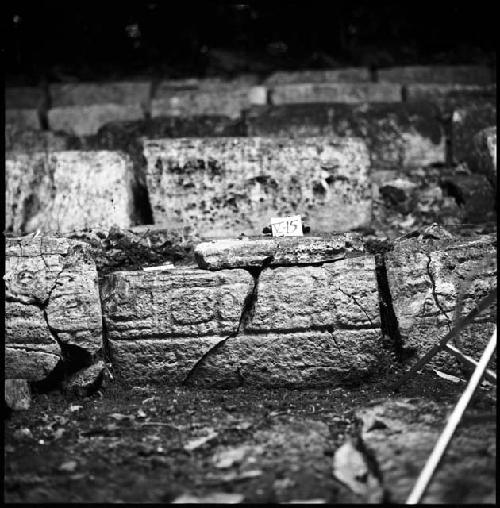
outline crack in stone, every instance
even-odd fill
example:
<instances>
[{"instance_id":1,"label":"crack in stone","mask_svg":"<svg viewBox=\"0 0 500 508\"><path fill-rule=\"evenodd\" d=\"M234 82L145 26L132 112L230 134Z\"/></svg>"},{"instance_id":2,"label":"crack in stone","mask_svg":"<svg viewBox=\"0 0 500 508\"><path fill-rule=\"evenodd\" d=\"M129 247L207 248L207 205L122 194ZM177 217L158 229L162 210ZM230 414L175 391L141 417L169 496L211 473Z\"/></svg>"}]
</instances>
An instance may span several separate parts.
<instances>
[{"instance_id":1,"label":"crack in stone","mask_svg":"<svg viewBox=\"0 0 500 508\"><path fill-rule=\"evenodd\" d=\"M388 338L388 345L394 354L397 361L402 362L408 354L413 351L408 348L404 348L401 334L397 317L394 309L393 302L388 279L385 254L382 252L375 254L375 271L379 296L379 307L382 335Z\"/></svg>"},{"instance_id":2,"label":"crack in stone","mask_svg":"<svg viewBox=\"0 0 500 508\"><path fill-rule=\"evenodd\" d=\"M342 357L342 351L334 335L334 330L333 326L330 326L327 331L329 332L332 339L334 343L338 350L340 356Z\"/></svg>"},{"instance_id":3,"label":"crack in stone","mask_svg":"<svg viewBox=\"0 0 500 508\"><path fill-rule=\"evenodd\" d=\"M263 260L261 266L252 268L247 270L252 276L254 282L243 303L242 309L238 325L235 331L218 342L207 351L201 357L190 370L180 385L188 385L198 369L205 363L206 359L218 351L229 339L237 337L241 330L244 329L253 315L257 298L257 294L260 275L264 269L268 267L273 260L275 256L269 256ZM240 372L238 367L236 373L243 384L243 377Z\"/></svg>"},{"instance_id":4,"label":"crack in stone","mask_svg":"<svg viewBox=\"0 0 500 508\"><path fill-rule=\"evenodd\" d=\"M428 261L426 267L428 276L431 283L432 289L432 293L433 299L440 312L446 317L448 330L451 330L451 320L439 301L436 291L436 286L435 279L430 266L431 264L431 258L430 254L427 254Z\"/></svg>"},{"instance_id":5,"label":"crack in stone","mask_svg":"<svg viewBox=\"0 0 500 508\"><path fill-rule=\"evenodd\" d=\"M349 298L351 298L355 304L356 305L358 306L365 315L369 321L373 328L374 325L372 320L368 313L367 313L363 307L352 294L347 293L340 288L339 287L339 291L343 294Z\"/></svg>"}]
</instances>

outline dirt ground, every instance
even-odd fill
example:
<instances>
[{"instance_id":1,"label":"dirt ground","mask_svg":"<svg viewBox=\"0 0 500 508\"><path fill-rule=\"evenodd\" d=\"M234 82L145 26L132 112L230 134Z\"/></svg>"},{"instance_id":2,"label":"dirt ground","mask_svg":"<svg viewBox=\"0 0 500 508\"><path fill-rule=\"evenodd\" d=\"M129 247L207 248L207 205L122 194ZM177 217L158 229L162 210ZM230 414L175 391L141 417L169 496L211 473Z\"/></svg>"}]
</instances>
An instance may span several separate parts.
<instances>
[{"instance_id":1,"label":"dirt ground","mask_svg":"<svg viewBox=\"0 0 500 508\"><path fill-rule=\"evenodd\" d=\"M353 503L362 501L332 476L332 458L335 451L353 431L356 411L376 401L385 401L399 397L411 397L436 402L440 405L454 404L465 387L464 383L452 383L431 373L422 373L407 383L397 395L391 392L388 380L374 382L355 389L289 390L254 390L244 387L229 391L158 387L132 388L112 384L104 392L85 399L70 399L58 393L34 395L30 410L12 413L5 421L5 501L36 503L59 502L170 502L182 495L217 500L233 498L245 502L261 502L319 501L331 503ZM494 411L496 398L494 390L481 388L468 411ZM454 457L456 471L469 460L465 457ZM410 475L416 478L419 468L412 468ZM488 474L494 484L494 467Z\"/></svg>"}]
</instances>

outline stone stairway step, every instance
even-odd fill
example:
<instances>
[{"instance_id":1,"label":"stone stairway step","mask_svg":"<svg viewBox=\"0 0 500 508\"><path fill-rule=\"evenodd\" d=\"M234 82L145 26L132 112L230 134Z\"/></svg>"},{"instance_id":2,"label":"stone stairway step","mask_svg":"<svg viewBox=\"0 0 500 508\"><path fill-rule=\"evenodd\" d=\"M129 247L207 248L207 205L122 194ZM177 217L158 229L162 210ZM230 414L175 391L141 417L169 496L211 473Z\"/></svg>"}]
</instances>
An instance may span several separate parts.
<instances>
[{"instance_id":1,"label":"stone stairway step","mask_svg":"<svg viewBox=\"0 0 500 508\"><path fill-rule=\"evenodd\" d=\"M267 86L302 83L327 83L346 82L350 83L361 82L367 82L371 81L371 73L369 69L364 67L346 67L346 68L319 70L283 71L277 71L273 73L262 83Z\"/></svg>"},{"instance_id":2,"label":"stone stairway step","mask_svg":"<svg viewBox=\"0 0 500 508\"><path fill-rule=\"evenodd\" d=\"M444 163L446 158L446 148L445 135L438 108L434 105L425 102L412 104L394 103L352 104L292 104L251 109L246 116L249 136L291 136L295 137L310 136L358 136L364 139L369 149L372 169L412 167L435 163Z\"/></svg>"},{"instance_id":3,"label":"stone stairway step","mask_svg":"<svg viewBox=\"0 0 500 508\"><path fill-rule=\"evenodd\" d=\"M474 142L473 149L467 162L469 169L475 173L484 174L496 189L497 171L497 130L496 125L479 131L475 136L473 140Z\"/></svg>"},{"instance_id":4,"label":"stone stairway step","mask_svg":"<svg viewBox=\"0 0 500 508\"><path fill-rule=\"evenodd\" d=\"M109 227L113 225L124 227L131 225L132 205L131 177L132 171L130 159L123 154L112 152L89 152L67 151L48 154L39 152L30 155L20 154L10 154L6 161L6 231L16 234L33 232L37 230L65 232L92 227Z\"/></svg>"},{"instance_id":5,"label":"stone stairway step","mask_svg":"<svg viewBox=\"0 0 500 508\"><path fill-rule=\"evenodd\" d=\"M77 141L74 137L62 132L43 131L30 128L19 128L15 125L9 124L5 126L5 153L12 152L30 154L36 152L44 152L48 153L56 151L64 151L72 149Z\"/></svg>"},{"instance_id":6,"label":"stone stairway step","mask_svg":"<svg viewBox=\"0 0 500 508\"><path fill-rule=\"evenodd\" d=\"M322 102L341 103L402 102L402 87L396 83L299 83L297 84L274 85L270 90L270 100L271 104L275 105L295 103L315 103Z\"/></svg>"},{"instance_id":7,"label":"stone stairway step","mask_svg":"<svg viewBox=\"0 0 500 508\"><path fill-rule=\"evenodd\" d=\"M21 109L36 110L42 107L45 102L44 95L41 87L5 87L5 109Z\"/></svg>"},{"instance_id":8,"label":"stone stairway step","mask_svg":"<svg viewBox=\"0 0 500 508\"><path fill-rule=\"evenodd\" d=\"M39 113L36 109L18 109L10 108L5 110L5 126L13 126L19 129L25 129L25 128L37 130L41 129Z\"/></svg>"},{"instance_id":9,"label":"stone stairway step","mask_svg":"<svg viewBox=\"0 0 500 508\"><path fill-rule=\"evenodd\" d=\"M156 91L152 103L151 111L152 117L167 116L221 115L233 118L238 118L243 110L253 105L267 104L267 88L258 86L254 87L248 87L208 90L170 90L164 88Z\"/></svg>"},{"instance_id":10,"label":"stone stairway step","mask_svg":"<svg viewBox=\"0 0 500 508\"><path fill-rule=\"evenodd\" d=\"M260 234L272 216L301 214L313 233L319 233L350 230L367 224L370 219L371 200L369 176L369 158L366 146L361 140L348 138L323 138L319 137L296 140L283 138L187 138L151 141L145 141L144 152L148 162L147 171L148 190L155 224L167 227L189 226L208 237L225 237L242 233L249 235Z\"/></svg>"},{"instance_id":11,"label":"stone stairway step","mask_svg":"<svg viewBox=\"0 0 500 508\"><path fill-rule=\"evenodd\" d=\"M457 65L445 66L435 65L437 66L407 66L383 68L377 70L378 81L382 82L399 83L407 84L412 83L448 83L471 84L487 84L495 81L495 75L492 69L486 66L472 65Z\"/></svg>"},{"instance_id":12,"label":"stone stairway step","mask_svg":"<svg viewBox=\"0 0 500 508\"><path fill-rule=\"evenodd\" d=\"M80 352L81 358L89 362L102 352L102 320L97 281L97 271L86 245L65 238L42 235L37 237L6 238L5 309L6 313L5 332L6 351L5 372L7 378L17 378L40 381L46 378L71 348Z\"/></svg>"}]
</instances>

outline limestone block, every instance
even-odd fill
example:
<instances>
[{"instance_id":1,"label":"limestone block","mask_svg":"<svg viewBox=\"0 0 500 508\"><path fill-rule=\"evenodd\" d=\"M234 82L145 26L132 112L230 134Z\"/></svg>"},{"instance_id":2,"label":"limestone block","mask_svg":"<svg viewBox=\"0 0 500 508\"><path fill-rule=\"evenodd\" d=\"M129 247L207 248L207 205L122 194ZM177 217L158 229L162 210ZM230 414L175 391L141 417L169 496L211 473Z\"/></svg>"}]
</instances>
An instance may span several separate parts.
<instances>
[{"instance_id":1,"label":"limestone block","mask_svg":"<svg viewBox=\"0 0 500 508\"><path fill-rule=\"evenodd\" d=\"M371 200L368 175L369 161L366 145L359 139L305 138L298 140L279 138L235 138L185 139L145 141L145 155L148 162L147 171L148 188L155 224L167 227L189 225L206 237L228 237L243 233L247 235L260 234L273 216L301 214L304 222L310 225L312 234L353 229L367 223L370 216Z\"/></svg>"},{"instance_id":2,"label":"limestone block","mask_svg":"<svg viewBox=\"0 0 500 508\"><path fill-rule=\"evenodd\" d=\"M409 238L395 243L394 250L386 255L387 274L394 308L404 346L414 348L418 356L421 356L451 329L457 318L465 316L496 284L496 235L484 235L472 240L453 238L440 240L417 238ZM478 359L490 337L496 322L496 304L493 307L478 316L474 322L461 332L460 337L455 343L463 352ZM428 364L432 367L451 372L457 372L457 361L447 353L441 353ZM463 301L457 310L457 300Z\"/></svg>"},{"instance_id":3,"label":"limestone block","mask_svg":"<svg viewBox=\"0 0 500 508\"><path fill-rule=\"evenodd\" d=\"M5 109L5 125L7 126L11 125L16 127L18 129L33 129L37 130L41 128L39 118L39 112L35 109Z\"/></svg>"},{"instance_id":4,"label":"limestone block","mask_svg":"<svg viewBox=\"0 0 500 508\"><path fill-rule=\"evenodd\" d=\"M496 125L478 132L473 139L473 150L468 160L468 167L475 173L484 174L495 188L496 187L497 167L497 130Z\"/></svg>"},{"instance_id":5,"label":"limestone block","mask_svg":"<svg viewBox=\"0 0 500 508\"><path fill-rule=\"evenodd\" d=\"M52 107L55 108L71 106L90 106L100 104L117 104L122 105L139 104L146 108L151 94L151 82L109 82L107 83L58 83L50 84L49 89Z\"/></svg>"},{"instance_id":6,"label":"limestone block","mask_svg":"<svg viewBox=\"0 0 500 508\"><path fill-rule=\"evenodd\" d=\"M249 333L304 331L312 329L363 328L376 328L380 327L378 301L378 293L375 272L375 264L373 256L360 256L329 263L325 263L321 266L281 267L263 270L258 281L256 301L249 318L245 325L245 331Z\"/></svg>"},{"instance_id":7,"label":"limestone block","mask_svg":"<svg viewBox=\"0 0 500 508\"><path fill-rule=\"evenodd\" d=\"M392 83L302 83L298 84L276 85L271 89L271 104L275 105L295 103L312 103L331 102L335 103L386 102L400 102L402 99L402 90L400 85Z\"/></svg>"},{"instance_id":8,"label":"limestone block","mask_svg":"<svg viewBox=\"0 0 500 508\"><path fill-rule=\"evenodd\" d=\"M31 109L35 110L41 107L44 101L43 93L41 88L33 87L5 87L5 109Z\"/></svg>"},{"instance_id":9,"label":"limestone block","mask_svg":"<svg viewBox=\"0 0 500 508\"><path fill-rule=\"evenodd\" d=\"M8 155L6 162L6 230L15 234L32 232L37 230L66 232L72 230L92 227L129 226L132 207L131 184L131 162L124 154L109 152L89 152L67 151L48 154L38 152L30 155L16 154Z\"/></svg>"},{"instance_id":10,"label":"limestone block","mask_svg":"<svg viewBox=\"0 0 500 508\"><path fill-rule=\"evenodd\" d=\"M182 384L191 370L203 356L208 351L224 338L217 336L204 336L193 338L171 338L164 340L110 340L109 343L114 375L116 380L134 385L149 384L156 384L169 386Z\"/></svg>"},{"instance_id":11,"label":"limestone block","mask_svg":"<svg viewBox=\"0 0 500 508\"><path fill-rule=\"evenodd\" d=\"M49 110L48 115L48 122L51 130L63 131L78 136L84 136L97 133L100 127L111 121L125 121L138 120L144 118L144 109L139 103L121 104L108 103L98 104L74 106L55 107Z\"/></svg>"},{"instance_id":12,"label":"limestone block","mask_svg":"<svg viewBox=\"0 0 500 508\"><path fill-rule=\"evenodd\" d=\"M170 91L166 90L160 95L156 92L155 97L152 101L152 117L167 116L221 115L231 118L238 118L243 110L249 107L253 104L265 104L267 100L267 93L265 88L261 87L245 87L243 88L233 88L218 90L188 90Z\"/></svg>"},{"instance_id":13,"label":"limestone block","mask_svg":"<svg viewBox=\"0 0 500 508\"><path fill-rule=\"evenodd\" d=\"M259 80L257 75L251 74L243 74L231 79L224 79L219 77L203 78L197 78L175 79L163 80L158 83L155 88L154 93L155 98L160 98L171 93L172 91L177 90L215 91L236 89L244 87L249 87L257 85Z\"/></svg>"},{"instance_id":14,"label":"limestone block","mask_svg":"<svg viewBox=\"0 0 500 508\"><path fill-rule=\"evenodd\" d=\"M407 66L403 67L395 67L380 69L377 70L378 82L402 83L439 83L478 84L486 84L494 81L494 74L490 68L486 66Z\"/></svg>"},{"instance_id":15,"label":"limestone block","mask_svg":"<svg viewBox=\"0 0 500 508\"><path fill-rule=\"evenodd\" d=\"M216 270L235 268L246 268L266 266L283 266L315 264L340 260L354 253L360 253L364 251L361 235L349 233L320 237L301 237L249 239L226 239L200 243L195 249L195 254L199 267L203 269Z\"/></svg>"},{"instance_id":16,"label":"limestone block","mask_svg":"<svg viewBox=\"0 0 500 508\"><path fill-rule=\"evenodd\" d=\"M442 111L447 112L455 106L461 104L473 102L480 102L484 100L495 100L496 94L496 84L483 85L448 83L428 83L420 84L408 84L405 88L405 98L407 102L431 101L439 105Z\"/></svg>"},{"instance_id":17,"label":"limestone block","mask_svg":"<svg viewBox=\"0 0 500 508\"><path fill-rule=\"evenodd\" d=\"M363 138L369 149L372 169L396 169L426 165L434 163L444 163L446 143L442 125L439 119L440 113L436 106L426 103L405 104L401 103L347 104L293 104L252 109L247 116L248 134L254 136L302 137L307 136L334 136L347 137L354 136Z\"/></svg>"},{"instance_id":18,"label":"limestone block","mask_svg":"<svg viewBox=\"0 0 500 508\"><path fill-rule=\"evenodd\" d=\"M226 388L249 385L271 388L281 387L298 388L313 388L317 387L359 384L362 379L374 374L381 364L380 332L376 330L335 330L331 332L313 330L300 333L270 333L255 335L242 335L230 338L204 359L190 376L189 383L196 386Z\"/></svg>"},{"instance_id":19,"label":"limestone block","mask_svg":"<svg viewBox=\"0 0 500 508\"><path fill-rule=\"evenodd\" d=\"M451 147L453 158L455 162L469 162L474 152L474 136L480 131L486 128L496 125L496 102L489 102L491 103L474 104L454 110L452 117Z\"/></svg>"},{"instance_id":20,"label":"limestone block","mask_svg":"<svg viewBox=\"0 0 500 508\"><path fill-rule=\"evenodd\" d=\"M291 84L300 83L327 83L346 82L350 83L367 82L371 81L371 74L369 68L359 67L344 68L321 70L284 71L278 71L273 73L264 81L264 85L268 86L273 85Z\"/></svg>"},{"instance_id":21,"label":"limestone block","mask_svg":"<svg viewBox=\"0 0 500 508\"><path fill-rule=\"evenodd\" d=\"M190 269L177 268L164 271L142 271L114 272L105 278L101 287L101 294L108 338L113 341L126 340L162 339L180 337L196 340L201 336L218 336L222 339L238 329L243 307L244 300L253 286L253 279L247 271L235 270L212 272Z\"/></svg>"},{"instance_id":22,"label":"limestone block","mask_svg":"<svg viewBox=\"0 0 500 508\"><path fill-rule=\"evenodd\" d=\"M70 345L79 348L91 357L102 349L102 321L97 282L97 272L86 245L60 237L40 235L35 238L31 236L6 239L6 264L5 283L6 313L5 332L7 377L34 380L43 379L55 366L60 359L61 345Z\"/></svg>"}]
</instances>

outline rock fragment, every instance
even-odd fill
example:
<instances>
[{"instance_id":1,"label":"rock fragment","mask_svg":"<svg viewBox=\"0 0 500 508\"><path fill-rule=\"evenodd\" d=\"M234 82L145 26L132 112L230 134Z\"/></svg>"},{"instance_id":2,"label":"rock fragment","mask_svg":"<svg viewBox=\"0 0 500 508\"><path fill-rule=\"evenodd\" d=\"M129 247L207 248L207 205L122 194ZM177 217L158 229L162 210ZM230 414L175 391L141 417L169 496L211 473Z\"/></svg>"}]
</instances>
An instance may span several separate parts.
<instances>
[{"instance_id":1,"label":"rock fragment","mask_svg":"<svg viewBox=\"0 0 500 508\"><path fill-rule=\"evenodd\" d=\"M21 410L28 410L30 406L31 398L29 383L26 379L5 379L5 400L6 406L12 410L18 411Z\"/></svg>"}]
</instances>

